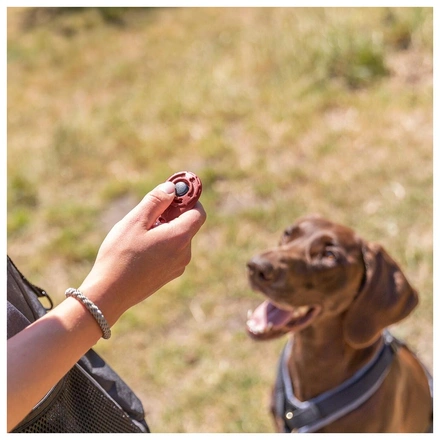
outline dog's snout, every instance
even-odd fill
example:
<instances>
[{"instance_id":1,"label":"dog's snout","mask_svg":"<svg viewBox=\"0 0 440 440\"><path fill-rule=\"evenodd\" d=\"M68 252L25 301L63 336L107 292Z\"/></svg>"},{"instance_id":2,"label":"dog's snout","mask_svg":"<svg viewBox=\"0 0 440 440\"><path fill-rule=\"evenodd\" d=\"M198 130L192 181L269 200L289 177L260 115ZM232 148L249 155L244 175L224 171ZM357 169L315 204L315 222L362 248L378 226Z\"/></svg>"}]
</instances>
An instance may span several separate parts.
<instances>
[{"instance_id":1,"label":"dog's snout","mask_svg":"<svg viewBox=\"0 0 440 440\"><path fill-rule=\"evenodd\" d=\"M275 271L274 267L271 262L264 258L260 256L256 256L251 259L247 264L249 275L257 278L261 281L271 281L274 277Z\"/></svg>"}]
</instances>

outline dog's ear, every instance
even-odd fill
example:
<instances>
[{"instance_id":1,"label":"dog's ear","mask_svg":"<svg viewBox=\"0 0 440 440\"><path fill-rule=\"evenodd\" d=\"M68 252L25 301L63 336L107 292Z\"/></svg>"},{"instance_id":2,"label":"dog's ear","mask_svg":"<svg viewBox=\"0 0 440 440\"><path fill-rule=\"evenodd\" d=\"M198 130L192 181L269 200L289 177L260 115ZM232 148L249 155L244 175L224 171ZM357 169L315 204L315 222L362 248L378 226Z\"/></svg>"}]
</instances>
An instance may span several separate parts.
<instances>
[{"instance_id":1,"label":"dog's ear","mask_svg":"<svg viewBox=\"0 0 440 440\"><path fill-rule=\"evenodd\" d=\"M418 294L411 286L397 264L379 244L363 244L363 256L366 269L364 282L360 291L347 311L344 322L344 335L347 342L352 346L356 348L366 347L376 340L384 328L405 318L418 304Z\"/></svg>"}]
</instances>

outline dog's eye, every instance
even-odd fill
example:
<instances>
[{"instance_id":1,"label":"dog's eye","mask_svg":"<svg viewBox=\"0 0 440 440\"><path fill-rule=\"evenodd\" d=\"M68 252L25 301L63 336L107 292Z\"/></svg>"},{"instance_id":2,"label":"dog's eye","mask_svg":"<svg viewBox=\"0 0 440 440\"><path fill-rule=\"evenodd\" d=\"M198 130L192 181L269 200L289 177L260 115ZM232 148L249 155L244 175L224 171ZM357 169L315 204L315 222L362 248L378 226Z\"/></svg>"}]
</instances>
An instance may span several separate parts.
<instances>
[{"instance_id":1,"label":"dog's eye","mask_svg":"<svg viewBox=\"0 0 440 440\"><path fill-rule=\"evenodd\" d=\"M291 236L292 234L293 229L294 228L291 227L287 228L284 232L284 236L287 237Z\"/></svg>"},{"instance_id":2,"label":"dog's eye","mask_svg":"<svg viewBox=\"0 0 440 440\"><path fill-rule=\"evenodd\" d=\"M283 244L290 242L292 239L294 228L292 227L288 227L290 228L285 229L281 238L280 243Z\"/></svg>"},{"instance_id":3,"label":"dog's eye","mask_svg":"<svg viewBox=\"0 0 440 440\"><path fill-rule=\"evenodd\" d=\"M322 255L322 257L330 260L336 260L336 255L332 250L326 249L325 249Z\"/></svg>"}]
</instances>

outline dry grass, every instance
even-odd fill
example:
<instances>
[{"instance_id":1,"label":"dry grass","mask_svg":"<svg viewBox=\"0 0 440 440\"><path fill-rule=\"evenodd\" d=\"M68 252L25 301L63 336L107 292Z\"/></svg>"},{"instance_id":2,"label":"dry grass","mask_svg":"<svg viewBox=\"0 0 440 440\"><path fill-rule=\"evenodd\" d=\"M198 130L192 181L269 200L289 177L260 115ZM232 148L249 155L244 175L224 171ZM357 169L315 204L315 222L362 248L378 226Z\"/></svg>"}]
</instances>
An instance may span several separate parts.
<instances>
[{"instance_id":1,"label":"dry grass","mask_svg":"<svg viewBox=\"0 0 440 440\"><path fill-rule=\"evenodd\" d=\"M307 9L253 8L143 8L36 10L8 8L8 253L31 279L46 288L58 303L66 287L78 284L90 268L99 245L111 225L125 214L147 191L177 170L188 169L200 175L204 185L202 199L209 219L194 242L193 259L184 276L126 314L115 327L112 339L96 347L136 391L143 401L153 432L271 432L272 426L267 410L268 395L283 340L259 344L248 339L243 329L247 311L262 300L247 286L245 263L256 252L275 243L282 229L300 215L315 211L356 229L364 238L380 242L401 265L421 296L420 308L394 331L408 340L428 366L432 368L432 62L432 8Z\"/></svg>"}]
</instances>

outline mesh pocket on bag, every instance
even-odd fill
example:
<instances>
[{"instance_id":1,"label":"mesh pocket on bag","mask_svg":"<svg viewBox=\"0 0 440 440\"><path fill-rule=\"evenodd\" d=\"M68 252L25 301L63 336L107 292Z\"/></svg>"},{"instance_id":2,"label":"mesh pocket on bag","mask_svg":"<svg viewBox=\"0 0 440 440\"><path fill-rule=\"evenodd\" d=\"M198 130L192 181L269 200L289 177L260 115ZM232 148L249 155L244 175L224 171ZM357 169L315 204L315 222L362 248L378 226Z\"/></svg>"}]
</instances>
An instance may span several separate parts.
<instances>
[{"instance_id":1,"label":"mesh pocket on bag","mask_svg":"<svg viewBox=\"0 0 440 440\"><path fill-rule=\"evenodd\" d=\"M80 366L75 365L64 378L62 386L58 386L28 415L24 421L12 431L18 433L137 433L146 432L145 428L130 418L115 401L108 396L93 379L89 377Z\"/></svg>"}]
</instances>

